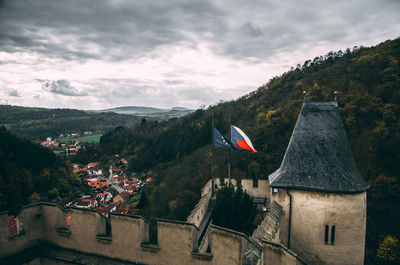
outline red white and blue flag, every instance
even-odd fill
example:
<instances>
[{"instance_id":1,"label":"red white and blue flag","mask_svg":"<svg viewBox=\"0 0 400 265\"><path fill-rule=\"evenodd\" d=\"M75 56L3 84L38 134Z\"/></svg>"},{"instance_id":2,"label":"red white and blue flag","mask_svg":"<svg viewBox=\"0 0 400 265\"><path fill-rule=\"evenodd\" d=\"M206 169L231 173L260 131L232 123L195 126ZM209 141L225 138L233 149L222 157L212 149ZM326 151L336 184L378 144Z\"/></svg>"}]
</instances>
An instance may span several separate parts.
<instances>
[{"instance_id":1,"label":"red white and blue flag","mask_svg":"<svg viewBox=\"0 0 400 265\"><path fill-rule=\"evenodd\" d=\"M239 128L235 126L231 125L231 142L232 142L238 146L243 149L248 150L252 152L257 152L257 150L253 147L252 143L246 134Z\"/></svg>"}]
</instances>

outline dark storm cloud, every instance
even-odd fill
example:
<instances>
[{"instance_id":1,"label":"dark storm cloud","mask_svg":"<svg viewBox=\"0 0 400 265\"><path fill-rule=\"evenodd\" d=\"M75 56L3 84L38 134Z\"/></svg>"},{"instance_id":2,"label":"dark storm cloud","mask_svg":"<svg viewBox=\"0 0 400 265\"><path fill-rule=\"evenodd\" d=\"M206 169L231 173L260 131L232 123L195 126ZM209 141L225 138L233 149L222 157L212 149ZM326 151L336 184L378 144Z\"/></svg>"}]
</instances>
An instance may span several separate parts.
<instances>
[{"instance_id":1,"label":"dark storm cloud","mask_svg":"<svg viewBox=\"0 0 400 265\"><path fill-rule=\"evenodd\" d=\"M17 90L13 89L14 90L9 91L8 95L12 97L22 97L22 96Z\"/></svg>"},{"instance_id":2,"label":"dark storm cloud","mask_svg":"<svg viewBox=\"0 0 400 265\"><path fill-rule=\"evenodd\" d=\"M393 32L398 34L400 21L400 1L395 2L388 0L378 1L374 0L332 1L316 1L312 0L298 1L291 1L253 0L249 9L247 2L239 2L234 6L229 6L227 12L232 14L231 20L236 22L231 24L228 31L221 38L222 45L216 45L215 50L220 54L233 57L239 59L253 56L262 61L275 54L282 52L289 52L301 49L310 49L318 45L324 46L328 43L335 43L358 45L360 40L369 40L371 36L388 35L396 36ZM386 25L398 25L390 30Z\"/></svg>"},{"instance_id":3,"label":"dark storm cloud","mask_svg":"<svg viewBox=\"0 0 400 265\"><path fill-rule=\"evenodd\" d=\"M187 1L137 1L133 2L100 0L93 1L83 0L60 1L46 0L15 0L6 2L0 9L0 47L4 50L10 52L25 50L40 52L48 56L54 56L69 59L71 55L76 55L76 59L94 58L115 60L141 56L145 53L161 45L184 41L191 42L186 32L194 32L200 35L211 27L220 28L223 23L212 24L217 22L220 11L212 5L206 1L196 1L192 3ZM94 46L98 47L97 51Z\"/></svg>"},{"instance_id":4,"label":"dark storm cloud","mask_svg":"<svg viewBox=\"0 0 400 265\"><path fill-rule=\"evenodd\" d=\"M42 89L48 92L50 92L54 94L58 94L66 96L85 96L88 94L84 92L79 92L74 88L73 88L67 80L43 80L39 79L36 81L39 81L42 85Z\"/></svg>"},{"instance_id":5,"label":"dark storm cloud","mask_svg":"<svg viewBox=\"0 0 400 265\"><path fill-rule=\"evenodd\" d=\"M400 21L400 1L387 0L321 1L308 0L302 1L287 1L255 0L250 3L245 1L232 3L228 1L198 1L176 0L167 1L75 0L60 1L48 0L8 0L0 4L0 48L4 51L12 52L24 50L39 52L47 56L75 60L94 58L116 61L134 57L140 57L160 46L177 43L195 47L199 41L208 41L212 46L215 53L236 58L257 57L263 60L279 52L292 50L304 43L308 44L334 41L351 42L355 35L369 34L373 31L380 32L387 31L387 25L392 25Z\"/></svg>"}]
</instances>

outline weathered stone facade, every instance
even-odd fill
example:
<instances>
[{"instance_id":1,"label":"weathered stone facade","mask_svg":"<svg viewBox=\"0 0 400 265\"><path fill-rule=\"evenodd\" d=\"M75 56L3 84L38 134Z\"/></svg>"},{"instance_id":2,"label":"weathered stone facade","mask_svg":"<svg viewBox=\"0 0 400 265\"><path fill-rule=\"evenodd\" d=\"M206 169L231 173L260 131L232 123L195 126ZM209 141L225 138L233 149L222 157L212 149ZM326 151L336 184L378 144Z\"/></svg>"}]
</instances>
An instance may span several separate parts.
<instances>
[{"instance_id":1,"label":"weathered stone facade","mask_svg":"<svg viewBox=\"0 0 400 265\"><path fill-rule=\"evenodd\" d=\"M304 102L280 167L269 176L271 201L278 202L282 207L282 213L280 225L280 242L298 255L309 264L323 265L327 264L340 265L364 265L364 260L366 228L366 192L369 187L358 171L348 142L347 137L336 102Z\"/></svg>"},{"instance_id":2,"label":"weathered stone facade","mask_svg":"<svg viewBox=\"0 0 400 265\"><path fill-rule=\"evenodd\" d=\"M364 260L366 227L366 192L354 194L342 194L326 193L297 190L290 190L289 193L292 197L291 224L289 229L290 199L286 189L279 189L278 192L272 194L271 200L279 203L282 207L282 211L280 223L280 241L284 245L289 248L309 264L336 264L344 265L356 264L360 265L364 264ZM325 243L325 227L328 226L328 241ZM334 243L331 242L332 230L333 225L335 229Z\"/></svg>"},{"instance_id":3,"label":"weathered stone facade","mask_svg":"<svg viewBox=\"0 0 400 265\"><path fill-rule=\"evenodd\" d=\"M105 235L105 229L104 216L94 211L74 208L68 209L70 216L70 226L66 225L66 211L55 205L46 203L38 203L24 208L18 217L19 221L23 223L24 233L12 239L8 238L7 227L7 212L0 214L0 264L51 264L51 260L56 259L58 264L70 264L68 259L57 259L57 255L51 255L51 251L42 253L42 257L18 263L18 259L31 249L46 244L58 249L75 252L88 257L87 259L74 260L75 264L88 264L85 260L105 258L113 260L114 264L213 264L217 265L230 264L243 264L244 252L250 241L244 234L227 229L211 225L208 232L209 252L200 250L197 242L199 230L196 226L190 223L159 219L157 223L158 237L158 244L149 244L149 225L146 219L139 216L125 216L111 213L111 235Z\"/></svg>"}]
</instances>

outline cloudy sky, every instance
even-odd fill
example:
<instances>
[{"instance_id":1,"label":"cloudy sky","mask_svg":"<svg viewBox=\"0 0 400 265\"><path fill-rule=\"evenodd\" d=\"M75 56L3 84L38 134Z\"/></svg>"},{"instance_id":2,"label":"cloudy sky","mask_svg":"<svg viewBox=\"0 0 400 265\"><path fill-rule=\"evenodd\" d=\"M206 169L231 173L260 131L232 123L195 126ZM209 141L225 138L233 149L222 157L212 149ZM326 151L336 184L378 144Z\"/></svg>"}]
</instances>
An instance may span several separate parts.
<instances>
[{"instance_id":1,"label":"cloudy sky","mask_svg":"<svg viewBox=\"0 0 400 265\"><path fill-rule=\"evenodd\" d=\"M229 1L225 0L140 0L0 0L0 104L48 107L62 107L84 109L101 109L128 105L163 107L179 106L197 108L202 104L209 105L221 100L234 99L256 89L273 77L287 71L291 67L320 55L354 46L371 46L400 36L400 0L280 0Z\"/></svg>"}]
</instances>

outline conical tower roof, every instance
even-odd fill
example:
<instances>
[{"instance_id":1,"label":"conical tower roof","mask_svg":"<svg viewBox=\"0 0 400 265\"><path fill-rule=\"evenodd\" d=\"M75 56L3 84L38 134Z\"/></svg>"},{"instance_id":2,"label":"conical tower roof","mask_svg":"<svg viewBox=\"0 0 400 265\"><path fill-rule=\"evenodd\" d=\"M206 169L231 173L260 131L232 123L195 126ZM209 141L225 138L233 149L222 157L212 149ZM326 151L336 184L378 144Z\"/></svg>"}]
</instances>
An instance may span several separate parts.
<instances>
[{"instance_id":1,"label":"conical tower roof","mask_svg":"<svg viewBox=\"0 0 400 265\"><path fill-rule=\"evenodd\" d=\"M280 168L269 176L270 186L276 188L297 189L336 193L359 193L367 190L368 186L356 167L355 163L336 102L304 102L293 132Z\"/></svg>"}]
</instances>

